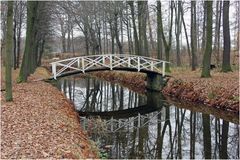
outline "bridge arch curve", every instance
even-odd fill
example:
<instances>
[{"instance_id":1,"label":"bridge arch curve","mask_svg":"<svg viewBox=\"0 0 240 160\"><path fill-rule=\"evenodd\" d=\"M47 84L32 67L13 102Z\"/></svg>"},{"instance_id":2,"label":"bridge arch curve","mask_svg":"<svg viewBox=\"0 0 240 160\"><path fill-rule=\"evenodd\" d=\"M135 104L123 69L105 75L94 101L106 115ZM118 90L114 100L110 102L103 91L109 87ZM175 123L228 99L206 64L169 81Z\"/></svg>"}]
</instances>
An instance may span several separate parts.
<instances>
[{"instance_id":1,"label":"bridge arch curve","mask_svg":"<svg viewBox=\"0 0 240 160\"><path fill-rule=\"evenodd\" d=\"M161 60L143 56L132 55L122 54L105 54L103 55L94 55L75 57L57 61L51 63L52 67L52 70L53 78L56 79L65 73L71 71L76 71L84 73L87 72L103 70L122 70L140 72L158 74L162 74L160 75L165 76L165 69L166 63L170 63L169 62Z\"/></svg>"},{"instance_id":2,"label":"bridge arch curve","mask_svg":"<svg viewBox=\"0 0 240 160\"><path fill-rule=\"evenodd\" d=\"M60 77L66 76L79 73L83 73L96 71L107 70L121 70L147 73L148 81L148 88L154 90L155 90L156 86L158 86L160 82L158 82L161 78L165 76L165 69L166 63L170 63L169 62L161 60L143 56L123 54L105 54L101 55L94 55L75 57L57 61L51 63L52 67L52 70L53 78L56 79Z\"/></svg>"}]
</instances>

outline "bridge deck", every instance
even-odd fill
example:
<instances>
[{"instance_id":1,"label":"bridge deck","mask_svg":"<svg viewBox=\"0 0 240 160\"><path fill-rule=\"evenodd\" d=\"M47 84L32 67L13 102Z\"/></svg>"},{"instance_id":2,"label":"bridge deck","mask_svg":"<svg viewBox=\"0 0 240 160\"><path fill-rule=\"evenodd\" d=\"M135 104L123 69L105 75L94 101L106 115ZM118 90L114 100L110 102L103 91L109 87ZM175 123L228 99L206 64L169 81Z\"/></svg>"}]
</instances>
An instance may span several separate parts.
<instances>
[{"instance_id":1,"label":"bridge deck","mask_svg":"<svg viewBox=\"0 0 240 160\"><path fill-rule=\"evenodd\" d=\"M162 74L162 76L165 76L165 69L166 63L170 63L169 62L152 58L148 57L134 55L118 54L106 54L102 55L95 55L76 57L62 60L51 63L52 67L52 72L54 79L63 75L67 72L72 71L77 73L81 72L83 73L95 70L95 71L100 70L127 70L141 72L152 72L160 74Z\"/></svg>"}]
</instances>

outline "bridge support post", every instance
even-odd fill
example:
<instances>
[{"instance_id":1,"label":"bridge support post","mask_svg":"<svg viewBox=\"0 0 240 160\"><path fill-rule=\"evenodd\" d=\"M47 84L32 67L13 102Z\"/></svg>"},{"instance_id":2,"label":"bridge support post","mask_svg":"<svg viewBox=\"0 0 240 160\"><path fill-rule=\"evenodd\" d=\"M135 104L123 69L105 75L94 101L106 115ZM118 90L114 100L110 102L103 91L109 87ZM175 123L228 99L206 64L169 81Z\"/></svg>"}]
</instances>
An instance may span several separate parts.
<instances>
[{"instance_id":1,"label":"bridge support post","mask_svg":"<svg viewBox=\"0 0 240 160\"><path fill-rule=\"evenodd\" d=\"M57 75L56 70L56 63L52 63L52 71L54 79L56 80L56 73Z\"/></svg>"},{"instance_id":2,"label":"bridge support post","mask_svg":"<svg viewBox=\"0 0 240 160\"><path fill-rule=\"evenodd\" d=\"M161 91L163 87L164 82L163 77L162 75L153 73L147 73L147 88L148 90L157 91Z\"/></svg>"}]
</instances>

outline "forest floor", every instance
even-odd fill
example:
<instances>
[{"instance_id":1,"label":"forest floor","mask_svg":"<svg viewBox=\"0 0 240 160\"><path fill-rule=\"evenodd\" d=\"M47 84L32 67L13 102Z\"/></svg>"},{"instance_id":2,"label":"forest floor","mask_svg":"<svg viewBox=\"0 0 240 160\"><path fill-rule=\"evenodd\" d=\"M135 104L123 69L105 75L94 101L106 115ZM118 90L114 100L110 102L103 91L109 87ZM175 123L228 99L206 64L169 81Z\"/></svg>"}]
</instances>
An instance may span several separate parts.
<instances>
[{"instance_id":1,"label":"forest floor","mask_svg":"<svg viewBox=\"0 0 240 160\"><path fill-rule=\"evenodd\" d=\"M180 68L176 68L171 71L171 76L168 80L167 84L163 90L163 94L166 96L172 97L185 102L192 102L198 104L202 104L206 106L216 108L236 114L239 114L239 72L235 71L228 73L223 73L216 70L211 71L212 78L200 78L201 73L200 70L195 71L191 71L188 69ZM123 85L127 86L132 89L141 93L145 93L146 83L146 75L142 73L129 73L118 71L112 72L106 71L104 72L98 72L92 73L92 75L109 81L122 83Z\"/></svg>"},{"instance_id":2,"label":"forest floor","mask_svg":"<svg viewBox=\"0 0 240 160\"><path fill-rule=\"evenodd\" d=\"M39 80L45 78L49 74L41 68L36 71L36 73L30 77L27 83L16 84L16 78L18 74L18 70L14 71L13 76L13 102L5 102L4 93L6 92L1 92L1 159L12 159L29 158L33 159L38 158L69 158L67 159L97 158L97 149L94 143L89 140L85 131L83 131L80 125L78 115L75 111L73 105L58 89L47 83ZM4 89L4 83L2 83L1 89ZM3 78L1 82L5 82Z\"/></svg>"}]
</instances>

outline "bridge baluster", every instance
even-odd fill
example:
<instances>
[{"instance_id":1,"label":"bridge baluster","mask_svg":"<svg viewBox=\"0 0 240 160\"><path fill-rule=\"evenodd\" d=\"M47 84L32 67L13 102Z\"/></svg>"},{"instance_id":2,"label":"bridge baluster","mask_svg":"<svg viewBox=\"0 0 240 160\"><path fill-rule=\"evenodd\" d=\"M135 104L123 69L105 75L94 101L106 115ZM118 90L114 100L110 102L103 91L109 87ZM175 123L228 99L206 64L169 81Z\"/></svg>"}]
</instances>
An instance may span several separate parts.
<instances>
[{"instance_id":1,"label":"bridge baluster","mask_svg":"<svg viewBox=\"0 0 240 160\"><path fill-rule=\"evenodd\" d=\"M164 77L165 75L165 61L161 62L163 63L162 74Z\"/></svg>"},{"instance_id":2,"label":"bridge baluster","mask_svg":"<svg viewBox=\"0 0 240 160\"><path fill-rule=\"evenodd\" d=\"M81 58L82 64L82 72L85 73L84 61L84 57Z\"/></svg>"},{"instance_id":3,"label":"bridge baluster","mask_svg":"<svg viewBox=\"0 0 240 160\"><path fill-rule=\"evenodd\" d=\"M105 65L105 56L101 57L103 58L103 65Z\"/></svg>"},{"instance_id":4,"label":"bridge baluster","mask_svg":"<svg viewBox=\"0 0 240 160\"><path fill-rule=\"evenodd\" d=\"M80 68L80 58L78 58L77 61L78 68Z\"/></svg>"},{"instance_id":5,"label":"bridge baluster","mask_svg":"<svg viewBox=\"0 0 240 160\"><path fill-rule=\"evenodd\" d=\"M131 64L131 60L129 56L128 58L128 66L129 68Z\"/></svg>"},{"instance_id":6,"label":"bridge baluster","mask_svg":"<svg viewBox=\"0 0 240 160\"><path fill-rule=\"evenodd\" d=\"M110 55L110 70L112 70L112 55Z\"/></svg>"},{"instance_id":7,"label":"bridge baluster","mask_svg":"<svg viewBox=\"0 0 240 160\"><path fill-rule=\"evenodd\" d=\"M140 71L140 57L138 57L138 65L137 63L138 67L138 71Z\"/></svg>"},{"instance_id":8,"label":"bridge baluster","mask_svg":"<svg viewBox=\"0 0 240 160\"><path fill-rule=\"evenodd\" d=\"M55 81L56 79L56 63L52 63L52 72L54 76Z\"/></svg>"},{"instance_id":9,"label":"bridge baluster","mask_svg":"<svg viewBox=\"0 0 240 160\"><path fill-rule=\"evenodd\" d=\"M153 61L151 61L151 71L153 71Z\"/></svg>"}]
</instances>

